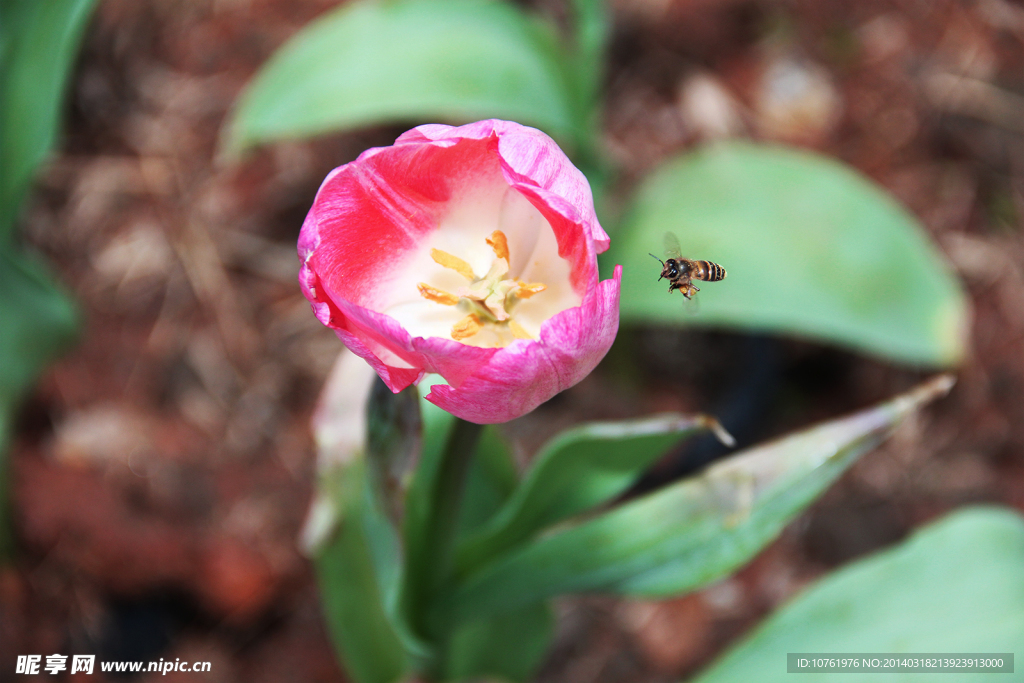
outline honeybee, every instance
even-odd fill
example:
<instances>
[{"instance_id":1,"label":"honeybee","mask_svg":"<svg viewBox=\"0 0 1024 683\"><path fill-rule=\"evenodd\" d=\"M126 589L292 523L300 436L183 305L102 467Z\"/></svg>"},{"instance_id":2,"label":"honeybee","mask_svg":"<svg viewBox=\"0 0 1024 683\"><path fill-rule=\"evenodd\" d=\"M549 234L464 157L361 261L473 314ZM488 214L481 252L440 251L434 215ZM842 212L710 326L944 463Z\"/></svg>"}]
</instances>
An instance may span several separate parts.
<instances>
[{"instance_id":1,"label":"honeybee","mask_svg":"<svg viewBox=\"0 0 1024 683\"><path fill-rule=\"evenodd\" d=\"M661 263L663 268L659 280L666 279L670 280L669 293L677 289L689 300L700 289L691 282L697 280L712 282L723 280L726 276L726 270L716 263L704 260L693 260L682 257L678 240L673 233L666 233L664 243L667 260L663 261L652 254L649 254Z\"/></svg>"}]
</instances>

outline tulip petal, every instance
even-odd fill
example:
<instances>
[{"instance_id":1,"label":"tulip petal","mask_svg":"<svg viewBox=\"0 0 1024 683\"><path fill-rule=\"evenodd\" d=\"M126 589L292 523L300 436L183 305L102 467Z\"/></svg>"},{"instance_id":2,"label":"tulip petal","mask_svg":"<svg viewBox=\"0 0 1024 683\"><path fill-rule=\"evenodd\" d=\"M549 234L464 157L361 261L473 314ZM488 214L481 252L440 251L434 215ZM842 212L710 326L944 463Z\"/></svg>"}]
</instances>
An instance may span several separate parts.
<instances>
[{"instance_id":1,"label":"tulip petal","mask_svg":"<svg viewBox=\"0 0 1024 683\"><path fill-rule=\"evenodd\" d=\"M492 120L459 127L427 124L402 135L393 146L372 149L328 174L302 227L298 247L301 264L299 282L319 321L330 327L355 354L365 359L395 393L433 372L443 376L449 386L435 386L428 399L461 418L480 423L502 422L518 417L584 378L608 351L617 331L621 268L610 281L599 282L596 255L608 248L608 237L597 220L589 184L554 142L540 131L509 122ZM532 283L536 296L513 298L506 311L504 293L518 281ZM507 261L495 271L494 230L506 236ZM476 305L480 330L461 324Z\"/></svg>"},{"instance_id":2,"label":"tulip petal","mask_svg":"<svg viewBox=\"0 0 1024 683\"><path fill-rule=\"evenodd\" d=\"M542 326L540 341L518 340L495 354L478 372L459 383L433 386L425 399L467 421L487 424L504 422L529 412L558 393L576 384L592 371L610 348L618 329L618 305L622 267L616 266L613 279L600 282L580 307L567 310L553 317Z\"/></svg>"},{"instance_id":3,"label":"tulip petal","mask_svg":"<svg viewBox=\"0 0 1024 683\"><path fill-rule=\"evenodd\" d=\"M395 144L426 142L447 146L463 139L496 139L506 181L529 199L551 224L559 243L559 256L573 262L573 286L581 294L597 280L596 263L590 255L607 251L610 241L597 219L589 184L585 177L569 160L551 138L535 129L500 120L488 120L457 127L435 124L420 126L400 136Z\"/></svg>"}]
</instances>

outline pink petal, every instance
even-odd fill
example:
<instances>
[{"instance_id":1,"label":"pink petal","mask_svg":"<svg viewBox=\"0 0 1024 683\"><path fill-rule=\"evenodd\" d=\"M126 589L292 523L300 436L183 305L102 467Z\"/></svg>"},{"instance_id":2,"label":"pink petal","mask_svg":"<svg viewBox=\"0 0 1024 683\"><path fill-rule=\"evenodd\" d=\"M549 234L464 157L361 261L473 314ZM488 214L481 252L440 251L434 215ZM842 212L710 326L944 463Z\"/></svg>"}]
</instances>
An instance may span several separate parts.
<instances>
[{"instance_id":1,"label":"pink petal","mask_svg":"<svg viewBox=\"0 0 1024 683\"><path fill-rule=\"evenodd\" d=\"M461 187L495 163L484 142L469 140L447 148L431 145L378 148L364 153L356 161L336 169L321 186L300 236L300 257L336 295L363 306L374 307L380 283L389 279L405 258L436 230L447 204Z\"/></svg>"},{"instance_id":2,"label":"pink petal","mask_svg":"<svg viewBox=\"0 0 1024 683\"><path fill-rule=\"evenodd\" d=\"M597 246L596 253L602 253L608 249L609 237L600 226L595 213L589 182L551 138L539 130L512 122L491 119L456 127L438 124L423 125L406 132L396 140L396 145L409 142L433 141L451 144L460 139L487 139L497 134L499 141L499 152L506 166L506 176L510 184L522 182L544 188L563 198L579 209L581 221Z\"/></svg>"},{"instance_id":3,"label":"pink petal","mask_svg":"<svg viewBox=\"0 0 1024 683\"><path fill-rule=\"evenodd\" d=\"M457 386L434 385L426 398L439 407L465 420L483 424L504 422L526 414L558 393L576 384L589 374L605 355L613 342L618 328L618 307L621 278L621 266L615 266L614 278L600 282L579 307L564 311L543 323L540 341L518 340L500 350L476 373Z\"/></svg>"},{"instance_id":4,"label":"pink petal","mask_svg":"<svg viewBox=\"0 0 1024 683\"><path fill-rule=\"evenodd\" d=\"M596 218L589 183L546 134L511 122L491 120L460 127L424 125L401 136L394 146L367 150L355 161L332 171L324 181L302 228L298 248L302 264L299 281L319 320L331 327L353 352L366 360L396 393L431 371L443 375L450 386L435 386L427 399L463 418L485 424L516 418L584 378L607 352L617 332L620 267L612 280L598 282L596 254L608 248L608 238ZM414 337L393 318L380 312L388 281L425 245L459 197L482 178L500 171L508 184L522 194L547 220L555 235L559 256L570 263L572 286L584 302L545 321L537 341L518 340L504 349L478 348L447 339Z\"/></svg>"}]
</instances>

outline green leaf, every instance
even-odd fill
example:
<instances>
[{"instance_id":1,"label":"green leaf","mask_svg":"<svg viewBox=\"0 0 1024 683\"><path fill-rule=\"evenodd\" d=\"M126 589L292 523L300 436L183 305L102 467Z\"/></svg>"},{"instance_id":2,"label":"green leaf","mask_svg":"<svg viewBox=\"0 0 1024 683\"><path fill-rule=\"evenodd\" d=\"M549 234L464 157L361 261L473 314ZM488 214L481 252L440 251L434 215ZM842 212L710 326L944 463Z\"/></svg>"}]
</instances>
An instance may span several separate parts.
<instances>
[{"instance_id":1,"label":"green leaf","mask_svg":"<svg viewBox=\"0 0 1024 683\"><path fill-rule=\"evenodd\" d=\"M0 558L10 551L6 463L7 439L14 412L22 395L31 385L44 366L69 347L74 338L78 320L77 311L65 294L53 284L51 276L40 262L12 247L0 247L0 358Z\"/></svg>"},{"instance_id":2,"label":"green leaf","mask_svg":"<svg viewBox=\"0 0 1024 683\"><path fill-rule=\"evenodd\" d=\"M756 680L766 683L794 680L786 671L786 652L857 653L908 653L1019 652L1024 636L1024 519L1016 512L994 508L975 508L959 511L922 530L897 547L859 561L829 575L772 616L751 635L697 679L696 683L727 683ZM809 683L850 682L849 673L807 673L797 677ZM906 673L872 673L867 679L881 683L898 683L914 678ZM954 680L984 683L1002 678L985 673L959 673Z\"/></svg>"},{"instance_id":3,"label":"green leaf","mask_svg":"<svg viewBox=\"0 0 1024 683\"><path fill-rule=\"evenodd\" d=\"M693 590L721 578L738 568L778 535L785 525L829 486L860 455L880 443L899 421L925 402L947 392L953 381L944 375L886 403L742 453L708 468L703 474L655 492L508 553L466 579L453 598L453 612L457 618L482 617L531 604L567 592L605 591L642 596L665 596Z\"/></svg>"},{"instance_id":4,"label":"green leaf","mask_svg":"<svg viewBox=\"0 0 1024 683\"><path fill-rule=\"evenodd\" d=\"M0 319L3 323L0 327L0 406L13 407L15 402L34 380L43 365L67 348L74 335L77 322L77 312L62 290L53 284L51 276L40 262L26 254L10 249L0 248Z\"/></svg>"},{"instance_id":5,"label":"green leaf","mask_svg":"<svg viewBox=\"0 0 1024 683\"><path fill-rule=\"evenodd\" d=\"M724 433L715 421L704 416L690 417L674 414L617 422L598 422L579 426L563 432L541 448L524 480L504 506L487 525L465 540L459 551L457 564L461 573L469 573L486 561L514 547L546 527L608 501L621 494L673 444L698 430L710 427Z\"/></svg>"},{"instance_id":6,"label":"green leaf","mask_svg":"<svg viewBox=\"0 0 1024 683\"><path fill-rule=\"evenodd\" d=\"M316 560L317 577L323 599L323 608L336 646L340 652L347 672L356 683L392 683L400 680L412 669L412 661L405 647L406 638L400 633L390 604L394 599L401 571L397 538L385 516L373 502L373 488L367 480L362 461L335 472L333 487L338 500L343 504L343 513L335 535L322 549Z\"/></svg>"},{"instance_id":7,"label":"green leaf","mask_svg":"<svg viewBox=\"0 0 1024 683\"><path fill-rule=\"evenodd\" d=\"M453 551L460 525L460 505L482 427L453 417L421 398L424 429L423 448L406 501L406 514L403 529L407 558L402 600L403 608L416 635L436 646L444 639L443 628L437 617L438 597L445 591L450 578ZM436 671L439 659L428 666Z\"/></svg>"},{"instance_id":8,"label":"green leaf","mask_svg":"<svg viewBox=\"0 0 1024 683\"><path fill-rule=\"evenodd\" d=\"M496 617L474 620L461 624L454 634L450 644L446 680L456 681L492 677L498 677L504 680L525 681L532 677L547 651L554 629L554 619L550 606L540 602Z\"/></svg>"},{"instance_id":9,"label":"green leaf","mask_svg":"<svg viewBox=\"0 0 1024 683\"><path fill-rule=\"evenodd\" d=\"M77 321L76 310L39 262L14 246L13 230L30 183L38 167L53 146L56 137L62 96L94 0L0 0L0 513L0 557L8 555L11 549L6 456L7 442L17 402L43 367L70 344Z\"/></svg>"},{"instance_id":10,"label":"green leaf","mask_svg":"<svg viewBox=\"0 0 1024 683\"><path fill-rule=\"evenodd\" d=\"M949 365L958 362L965 353L968 313L964 294L942 258L913 217L875 185L845 165L810 153L745 143L724 143L672 160L644 182L603 264L622 263L621 315L625 322L698 324L789 333L824 340L885 357L921 364ZM647 253L661 254L665 231L677 234L684 257L711 260L728 269L725 281L701 284L698 312L688 316L681 296L668 294L666 281L658 281L660 267Z\"/></svg>"},{"instance_id":11,"label":"green leaf","mask_svg":"<svg viewBox=\"0 0 1024 683\"><path fill-rule=\"evenodd\" d=\"M504 620L473 619L439 628L435 625L445 617L434 612L439 597L448 589L448 580L432 581L439 552L436 523L438 497L442 491L444 449L449 447L457 421L453 416L421 398L424 431L422 455L406 502L405 540L409 550L404 602L410 620L431 636L436 655L426 668L446 680L456 680L472 676L497 675L520 681L529 674L545 651L551 633L551 620L546 604L528 605ZM519 481L508 448L493 425L483 429L467 472L458 521L458 535L464 535L487 521L506 500Z\"/></svg>"},{"instance_id":12,"label":"green leaf","mask_svg":"<svg viewBox=\"0 0 1024 683\"><path fill-rule=\"evenodd\" d=\"M35 171L52 147L57 133L61 100L85 26L95 0L2 0L0 6L0 156L0 244L7 241Z\"/></svg>"},{"instance_id":13,"label":"green leaf","mask_svg":"<svg viewBox=\"0 0 1024 683\"><path fill-rule=\"evenodd\" d=\"M582 117L592 117L593 134L596 138L600 134L599 107L599 98L604 74L605 54L611 31L611 24L605 0L572 0L573 18L573 61L576 76L572 81L578 100L578 109Z\"/></svg>"},{"instance_id":14,"label":"green leaf","mask_svg":"<svg viewBox=\"0 0 1024 683\"><path fill-rule=\"evenodd\" d=\"M509 3L484 0L365 0L346 4L320 18L283 46L258 74L242 96L228 128L225 146L230 154L270 140L302 137L381 122L442 120L456 122L498 117L532 124L557 137L572 138L577 127L566 81L567 68L554 29Z\"/></svg>"},{"instance_id":15,"label":"green leaf","mask_svg":"<svg viewBox=\"0 0 1024 683\"><path fill-rule=\"evenodd\" d=\"M493 425L486 425L481 435L476 454L470 466L460 512L459 535L461 539L474 532L494 516L512 494L518 484L518 476L515 465L507 444L500 435L497 427Z\"/></svg>"}]
</instances>

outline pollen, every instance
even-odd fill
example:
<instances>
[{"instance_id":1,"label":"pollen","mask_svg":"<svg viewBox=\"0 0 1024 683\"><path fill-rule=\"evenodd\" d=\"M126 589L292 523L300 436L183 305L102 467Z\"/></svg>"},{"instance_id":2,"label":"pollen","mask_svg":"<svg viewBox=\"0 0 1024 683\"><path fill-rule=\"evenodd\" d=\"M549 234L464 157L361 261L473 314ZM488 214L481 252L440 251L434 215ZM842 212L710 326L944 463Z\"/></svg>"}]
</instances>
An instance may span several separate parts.
<instances>
[{"instance_id":1,"label":"pollen","mask_svg":"<svg viewBox=\"0 0 1024 683\"><path fill-rule=\"evenodd\" d=\"M470 314L462 319L452 327L451 335L454 340L459 341L476 335L483 327L482 321L474 314Z\"/></svg>"},{"instance_id":2,"label":"pollen","mask_svg":"<svg viewBox=\"0 0 1024 683\"><path fill-rule=\"evenodd\" d=\"M510 319L508 323L511 332L516 339L534 339L517 321Z\"/></svg>"},{"instance_id":3,"label":"pollen","mask_svg":"<svg viewBox=\"0 0 1024 683\"><path fill-rule=\"evenodd\" d=\"M500 230L495 230L485 241L492 249L498 259L503 259L507 262L510 262L509 255L509 249L506 235Z\"/></svg>"},{"instance_id":4,"label":"pollen","mask_svg":"<svg viewBox=\"0 0 1024 683\"><path fill-rule=\"evenodd\" d=\"M447 252L432 247L430 254L433 260L440 265L446 268L456 271L472 283L476 277L470 265L465 261Z\"/></svg>"},{"instance_id":5,"label":"pollen","mask_svg":"<svg viewBox=\"0 0 1024 683\"><path fill-rule=\"evenodd\" d=\"M440 304L450 306L456 305L459 301L459 297L453 294L437 288L432 287L424 283L418 283L418 289L422 297Z\"/></svg>"},{"instance_id":6,"label":"pollen","mask_svg":"<svg viewBox=\"0 0 1024 683\"><path fill-rule=\"evenodd\" d=\"M539 283L525 283L521 281L518 281L518 288L514 292L515 296L521 299L527 299L547 289L546 285Z\"/></svg>"},{"instance_id":7,"label":"pollen","mask_svg":"<svg viewBox=\"0 0 1024 683\"><path fill-rule=\"evenodd\" d=\"M518 339L533 339L532 335L514 317L516 309L525 300L546 290L544 283L528 283L510 276L510 253L507 236L501 230L496 230L484 239L495 255L486 274L478 277L468 262L447 252L437 249L430 249L430 257L442 267L455 271L468 280L468 285L451 292L420 282L418 286L420 296L430 301L447 306L455 306L465 316L452 326L450 335L453 340L477 346L504 347Z\"/></svg>"}]
</instances>

